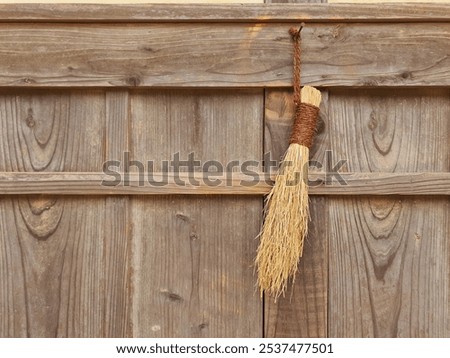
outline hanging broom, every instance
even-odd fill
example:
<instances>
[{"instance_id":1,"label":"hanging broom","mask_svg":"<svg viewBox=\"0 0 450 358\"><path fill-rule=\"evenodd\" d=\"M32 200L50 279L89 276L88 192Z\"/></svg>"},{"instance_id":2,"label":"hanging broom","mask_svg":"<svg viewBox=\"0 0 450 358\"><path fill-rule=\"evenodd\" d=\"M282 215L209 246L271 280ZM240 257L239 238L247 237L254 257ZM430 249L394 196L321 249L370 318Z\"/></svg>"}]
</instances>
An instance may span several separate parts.
<instances>
[{"instance_id":1,"label":"hanging broom","mask_svg":"<svg viewBox=\"0 0 450 358\"><path fill-rule=\"evenodd\" d=\"M266 199L265 210L265 219L260 237L260 242L256 259L259 286L262 294L265 291L276 299L285 292L289 278L295 278L299 259L302 255L304 239L307 233L309 214L308 189L308 166L309 152L315 132L321 98L320 92L313 87L305 86L300 91L300 29L290 28L290 33L294 41L294 93L295 117L288 149L281 164L273 187Z\"/></svg>"}]
</instances>

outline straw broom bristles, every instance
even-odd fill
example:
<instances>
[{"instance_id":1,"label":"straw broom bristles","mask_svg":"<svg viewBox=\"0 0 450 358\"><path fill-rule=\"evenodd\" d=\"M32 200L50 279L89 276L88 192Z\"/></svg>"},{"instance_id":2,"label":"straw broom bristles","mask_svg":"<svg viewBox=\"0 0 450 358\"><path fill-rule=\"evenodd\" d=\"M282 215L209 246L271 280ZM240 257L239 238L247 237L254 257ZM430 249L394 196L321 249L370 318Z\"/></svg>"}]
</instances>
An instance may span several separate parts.
<instances>
[{"instance_id":1,"label":"straw broom bristles","mask_svg":"<svg viewBox=\"0 0 450 358\"><path fill-rule=\"evenodd\" d=\"M257 254L256 261L258 276L258 283L262 295L264 291L276 298L285 293L289 277L295 278L299 259L302 255L304 241L308 228L309 213L308 190L308 171L309 147L292 142L286 153L273 187L266 199L265 210L265 220L260 237L260 243ZM306 86L301 89L302 103L307 103L319 108L321 98L320 91L312 87Z\"/></svg>"}]
</instances>

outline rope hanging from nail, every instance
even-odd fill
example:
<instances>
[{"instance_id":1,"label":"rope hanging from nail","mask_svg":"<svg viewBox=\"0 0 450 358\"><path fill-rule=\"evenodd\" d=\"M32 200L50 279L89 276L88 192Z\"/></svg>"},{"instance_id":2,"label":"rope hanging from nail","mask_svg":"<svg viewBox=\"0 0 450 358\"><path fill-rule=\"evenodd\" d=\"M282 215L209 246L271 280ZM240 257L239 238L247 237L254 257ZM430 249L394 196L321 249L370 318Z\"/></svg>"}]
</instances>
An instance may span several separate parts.
<instances>
[{"instance_id":1,"label":"rope hanging from nail","mask_svg":"<svg viewBox=\"0 0 450 358\"><path fill-rule=\"evenodd\" d=\"M294 57L293 58L293 76L294 98L294 103L297 109L301 102L301 93L300 95L301 87L301 32L303 25L298 28L292 27L289 30L290 35L292 36L293 42Z\"/></svg>"},{"instance_id":2,"label":"rope hanging from nail","mask_svg":"<svg viewBox=\"0 0 450 358\"><path fill-rule=\"evenodd\" d=\"M316 129L316 124L319 112L319 108L310 104L301 102L301 31L304 25L303 24L298 28L293 27L289 29L289 32L292 37L294 54L293 59L293 80L294 96L293 100L295 105L295 118L289 142L291 144L296 143L311 148Z\"/></svg>"}]
</instances>

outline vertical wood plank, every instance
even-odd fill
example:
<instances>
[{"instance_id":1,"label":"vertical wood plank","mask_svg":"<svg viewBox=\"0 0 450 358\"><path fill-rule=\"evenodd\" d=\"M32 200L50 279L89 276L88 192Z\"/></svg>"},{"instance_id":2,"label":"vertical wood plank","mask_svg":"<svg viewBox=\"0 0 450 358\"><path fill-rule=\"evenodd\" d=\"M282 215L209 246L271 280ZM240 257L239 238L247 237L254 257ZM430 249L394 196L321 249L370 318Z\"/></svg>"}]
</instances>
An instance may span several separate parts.
<instances>
[{"instance_id":1,"label":"vertical wood plank","mask_svg":"<svg viewBox=\"0 0 450 358\"><path fill-rule=\"evenodd\" d=\"M193 198L165 196L161 197L132 199L134 224L133 237L135 241L134 252L134 280L133 335L139 337L251 337L260 336L262 315L259 297L256 291L252 265L256 248L256 239L260 223L261 203L260 198L219 197L199 197Z\"/></svg>"},{"instance_id":2,"label":"vertical wood plank","mask_svg":"<svg viewBox=\"0 0 450 358\"><path fill-rule=\"evenodd\" d=\"M9 214L13 220L5 223L1 229L3 245L16 248L11 254L10 266L5 267L1 276L10 277L15 281L16 272L23 281L18 281L12 289L13 295L21 296L22 307L18 308L23 313L13 312L12 317L25 315L26 321L20 336L51 337L57 336L61 329L60 322L63 302L66 294L64 275L66 248L72 244L73 234L68 231L72 225L84 226L72 212L72 203L52 196L34 196L10 199L5 198L3 207ZM13 95L2 95L0 99L2 156L0 160L1 171L60 171L66 169L84 169L89 164L94 165L99 156L91 152L102 153L98 140L89 141L99 135L99 122L86 119L102 110L101 96L97 93L90 93L89 105L81 94L74 94L50 92L42 95L35 95L31 93L20 93ZM12 330L6 329L1 335L8 336ZM90 227L79 227L79 232ZM14 320L9 323L15 326ZM90 159L83 158L83 154Z\"/></svg>"},{"instance_id":3,"label":"vertical wood plank","mask_svg":"<svg viewBox=\"0 0 450 358\"><path fill-rule=\"evenodd\" d=\"M448 199L367 197L363 198L330 198L330 261L329 332L331 337L442 337L448 335L448 279L450 272L448 231L449 223ZM396 90L395 96L389 91L378 90L341 92L337 90L330 95L330 142L337 158L348 158L347 169L351 171L396 172L449 171L449 154L448 149L450 106L448 91L440 90L425 90L420 93L416 91Z\"/></svg>"},{"instance_id":4,"label":"vertical wood plank","mask_svg":"<svg viewBox=\"0 0 450 358\"><path fill-rule=\"evenodd\" d=\"M330 337L445 337L449 334L447 330L448 310L448 262L449 212L447 199L404 199L400 200L375 198L335 198L330 205L330 230L334 235L330 248Z\"/></svg>"},{"instance_id":5,"label":"vertical wood plank","mask_svg":"<svg viewBox=\"0 0 450 358\"><path fill-rule=\"evenodd\" d=\"M14 225L15 221L12 198L2 197L0 200L0 318L0 337L26 337L28 328L26 303L26 291L24 273L23 267L20 258L20 247L18 239L17 227Z\"/></svg>"},{"instance_id":6,"label":"vertical wood plank","mask_svg":"<svg viewBox=\"0 0 450 358\"><path fill-rule=\"evenodd\" d=\"M125 319L119 312L115 317L105 321L105 315L110 313L104 307L115 306L114 299L124 294L122 278L106 270L114 264L120 264L114 250L122 250L120 243L121 237L110 227L116 225L120 228L125 218L120 221L110 222L107 213L108 204L104 198L42 196L6 197L0 198L1 222L0 230L1 280L0 310L9 318L1 321L0 336L11 337L23 336L36 337L101 337L107 335L122 335L118 321ZM0 95L0 171L100 171L105 157L105 136L107 129L105 114L105 94L101 91L50 91L41 93L21 92ZM112 334L113 326L118 328L118 333Z\"/></svg>"},{"instance_id":7,"label":"vertical wood plank","mask_svg":"<svg viewBox=\"0 0 450 358\"><path fill-rule=\"evenodd\" d=\"M131 305L130 278L131 273L130 268L131 253L129 220L129 197L110 196L105 198L105 240L104 244L105 266L105 278L104 327L103 337L125 337L131 335L130 327L131 323L129 306ZM125 151L128 151L129 101L128 91L106 91L106 139L106 160L116 160L121 161Z\"/></svg>"},{"instance_id":8,"label":"vertical wood plank","mask_svg":"<svg viewBox=\"0 0 450 358\"><path fill-rule=\"evenodd\" d=\"M265 300L265 337L326 337L327 331L328 244L327 220L328 212L327 199L323 197L315 197L310 199L311 218L310 227L303 255L299 264L299 270L292 291L288 291L287 295L276 303L268 296ZM293 121L294 109L292 91L267 90L265 106L265 152L270 154L271 160L279 160L288 148L288 140ZM328 92L322 92L323 98L317 136L311 152L311 159L323 163L325 150L329 147L327 130L328 100Z\"/></svg>"},{"instance_id":9,"label":"vertical wood plank","mask_svg":"<svg viewBox=\"0 0 450 358\"><path fill-rule=\"evenodd\" d=\"M166 197L135 197L131 198L133 226L133 337L253 337L260 336L262 331L262 307L256 290L253 263L261 221L262 201L260 197L193 197L170 196ZM194 153L195 158L202 161L217 160L225 166L228 161L261 160L262 149L263 91L241 91L218 90L214 91L146 91L134 93L131 102L131 149L132 159L141 161L156 160L154 168L161 168L161 160L170 160L173 154L179 152L181 160L186 160L190 152Z\"/></svg>"},{"instance_id":10,"label":"vertical wood plank","mask_svg":"<svg viewBox=\"0 0 450 358\"><path fill-rule=\"evenodd\" d=\"M351 172L435 172L448 171L449 160L448 141L449 95L447 90L424 89L420 90L395 90L395 95L390 91L374 90L333 91L330 102L330 122L331 144L337 158L348 159L347 170Z\"/></svg>"},{"instance_id":11,"label":"vertical wood plank","mask_svg":"<svg viewBox=\"0 0 450 358\"><path fill-rule=\"evenodd\" d=\"M266 299L264 312L265 318L265 337L327 337L327 253L328 249L326 220L328 208L326 198L314 197L310 201L311 220L307 243L305 247L305 252L299 264L299 273L289 297L282 298L275 304L270 298ZM288 91L266 90L265 127L265 153L270 152L272 160L279 160L288 147L288 141L294 110L292 103L292 93ZM322 133L317 137L316 142L311 152L312 159L323 163L327 142L324 120L327 116L327 93L323 91L324 103L321 107L321 118L319 124L319 129ZM326 3L328 0L265 0L266 3Z\"/></svg>"},{"instance_id":12,"label":"vertical wood plank","mask_svg":"<svg viewBox=\"0 0 450 358\"><path fill-rule=\"evenodd\" d=\"M47 242L48 237L59 227L63 206L54 197L12 198L3 197L1 208L1 233L0 237L2 249L1 296L2 317L9 317L3 321L0 336L35 336L55 335L58 316L53 306L54 302L58 302L59 280L55 279L61 269L60 251L67 241L62 238L59 242L46 245L50 250L39 250L38 244ZM50 95L44 103L41 98L25 94L21 95L1 95L0 100L0 122L1 130L0 171L11 171L60 170L65 151L64 136L68 126L69 97L60 95ZM44 269L45 253L51 263L49 269ZM46 282L45 292L39 291L39 286Z\"/></svg>"}]
</instances>

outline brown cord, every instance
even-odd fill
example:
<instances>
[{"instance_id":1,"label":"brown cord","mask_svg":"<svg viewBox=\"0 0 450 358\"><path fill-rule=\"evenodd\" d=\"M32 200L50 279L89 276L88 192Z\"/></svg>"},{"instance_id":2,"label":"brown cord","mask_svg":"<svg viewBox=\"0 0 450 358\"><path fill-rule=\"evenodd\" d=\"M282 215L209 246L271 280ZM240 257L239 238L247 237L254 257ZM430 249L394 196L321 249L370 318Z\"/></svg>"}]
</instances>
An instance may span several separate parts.
<instances>
[{"instance_id":1,"label":"brown cord","mask_svg":"<svg viewBox=\"0 0 450 358\"><path fill-rule=\"evenodd\" d=\"M316 128L316 124L319 112L319 108L313 105L306 103L301 103L301 31L304 25L303 23L299 28L290 27L289 32L294 42L294 49L293 80L294 94L295 114L294 123L289 142L291 144L296 143L304 146L310 148L312 144Z\"/></svg>"},{"instance_id":2,"label":"brown cord","mask_svg":"<svg viewBox=\"0 0 450 358\"><path fill-rule=\"evenodd\" d=\"M316 132L316 125L319 112L319 108L313 105L306 103L301 103L299 107L296 110L296 114L289 142L289 144L297 143L306 147L311 148L315 132Z\"/></svg>"},{"instance_id":3,"label":"brown cord","mask_svg":"<svg viewBox=\"0 0 450 358\"><path fill-rule=\"evenodd\" d=\"M293 72L294 97L294 103L297 109L300 104L301 102L301 93L300 95L301 87L301 70L300 66L301 62L301 31L303 27L303 23L300 28L290 27L289 32L292 37L294 43Z\"/></svg>"}]
</instances>

